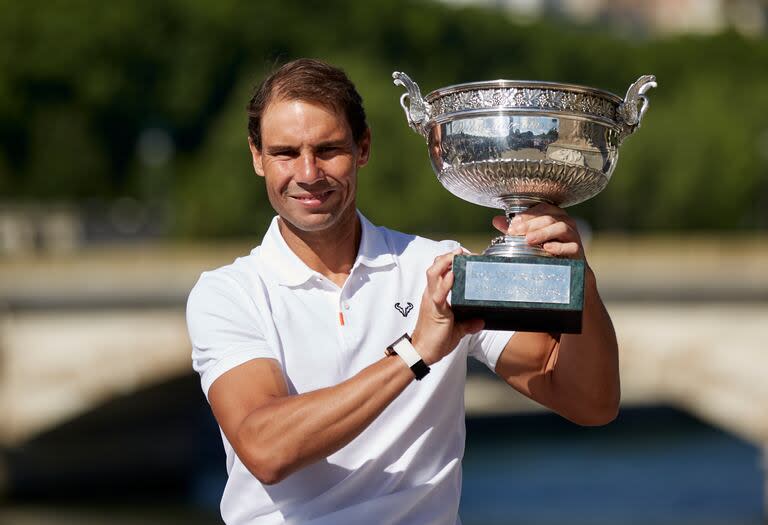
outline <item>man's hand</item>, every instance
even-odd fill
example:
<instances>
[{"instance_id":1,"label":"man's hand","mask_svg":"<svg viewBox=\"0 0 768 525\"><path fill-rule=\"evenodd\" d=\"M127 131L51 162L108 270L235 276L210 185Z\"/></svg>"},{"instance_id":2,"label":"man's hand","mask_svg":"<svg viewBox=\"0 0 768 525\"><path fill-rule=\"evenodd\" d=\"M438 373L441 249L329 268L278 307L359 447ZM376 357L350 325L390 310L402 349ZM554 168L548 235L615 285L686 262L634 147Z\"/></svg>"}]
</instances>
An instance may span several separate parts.
<instances>
[{"instance_id":1,"label":"man's hand","mask_svg":"<svg viewBox=\"0 0 768 525\"><path fill-rule=\"evenodd\" d=\"M458 344L461 338L465 335L478 332L483 328L483 321L478 319L456 322L447 299L454 280L454 275L452 271L452 263L454 256L462 253L462 249L458 248L452 252L437 257L432 265L427 271L427 285L422 297L419 316L412 338L412 342L426 364L430 365L438 361L450 353Z\"/></svg>"},{"instance_id":2,"label":"man's hand","mask_svg":"<svg viewBox=\"0 0 768 525\"><path fill-rule=\"evenodd\" d=\"M581 239L574 220L562 208L546 203L542 203L516 215L512 221L508 223L507 218L503 216L494 216L493 225L500 231L508 235L524 235L529 245L541 245L545 251L555 256L576 259L585 259L584 252Z\"/></svg>"},{"instance_id":3,"label":"man's hand","mask_svg":"<svg viewBox=\"0 0 768 525\"><path fill-rule=\"evenodd\" d=\"M620 398L617 340L610 318L600 298L593 272L587 267L585 275L584 304L581 334L563 334L557 337L545 333L517 332L510 338L496 364L496 373L523 394L579 424L586 425L604 424L616 417ZM539 204L516 216L508 225L505 216L494 217L493 225L507 235L524 235L528 245L541 245L546 252L556 256L575 259L585 259L582 241L574 221L562 209L550 204Z\"/></svg>"}]
</instances>

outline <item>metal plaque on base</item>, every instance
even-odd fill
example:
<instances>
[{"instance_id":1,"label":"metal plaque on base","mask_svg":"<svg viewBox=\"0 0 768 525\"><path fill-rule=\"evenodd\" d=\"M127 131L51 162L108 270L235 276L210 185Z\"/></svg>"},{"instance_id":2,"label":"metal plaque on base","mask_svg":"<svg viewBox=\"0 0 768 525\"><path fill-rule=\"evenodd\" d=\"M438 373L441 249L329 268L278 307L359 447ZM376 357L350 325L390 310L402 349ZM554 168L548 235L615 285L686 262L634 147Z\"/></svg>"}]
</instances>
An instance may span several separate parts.
<instances>
[{"instance_id":1,"label":"metal plaque on base","mask_svg":"<svg viewBox=\"0 0 768 525\"><path fill-rule=\"evenodd\" d=\"M458 320L477 318L485 319L485 329L566 333L580 333L584 294L584 260L529 257L503 257L479 255L459 255L454 258L453 269L455 279L451 297L452 310Z\"/></svg>"},{"instance_id":2,"label":"metal plaque on base","mask_svg":"<svg viewBox=\"0 0 768 525\"><path fill-rule=\"evenodd\" d=\"M509 219L542 201L564 207L585 201L603 190L615 169L620 143L636 130L648 107L647 90L656 86L655 77L646 74L631 85L623 99L609 92L582 86L549 82L499 80L455 85L436 90L423 97L417 84L404 73L394 72L394 82L407 90L400 99L410 127L426 139L432 167L443 186L458 197L479 205L502 209ZM450 304L457 319L478 317L485 320L486 328L580 334L584 292L584 261L551 257L542 247L528 245L524 236L504 235L494 239L481 256L456 256L453 268L455 278Z\"/></svg>"}]
</instances>

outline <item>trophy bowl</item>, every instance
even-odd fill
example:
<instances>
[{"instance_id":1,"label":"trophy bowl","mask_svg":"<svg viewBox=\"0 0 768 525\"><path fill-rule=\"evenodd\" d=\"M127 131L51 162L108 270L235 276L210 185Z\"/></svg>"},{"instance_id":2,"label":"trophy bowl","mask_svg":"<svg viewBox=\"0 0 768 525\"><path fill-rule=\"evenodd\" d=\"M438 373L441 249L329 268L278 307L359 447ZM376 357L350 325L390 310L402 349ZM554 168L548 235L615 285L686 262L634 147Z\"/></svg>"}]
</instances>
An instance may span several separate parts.
<instances>
[{"instance_id":1,"label":"trophy bowl","mask_svg":"<svg viewBox=\"0 0 768 525\"><path fill-rule=\"evenodd\" d=\"M500 80L459 84L438 89L423 97L417 84L405 73L393 72L394 83L407 89L400 100L410 127L426 139L431 164L441 184L459 198L483 206L503 209L509 219L542 201L565 208L592 198L605 188L616 166L620 143L637 129L648 107L647 90L657 85L653 75L644 75L630 86L624 98L606 91L578 85L551 82ZM463 255L455 257L453 267L455 278L452 293L452 307L457 318L482 317L488 328L575 333L580 333L583 301L584 261L555 259L540 247L528 245L524 236L504 235L495 239L482 255Z\"/></svg>"},{"instance_id":2,"label":"trophy bowl","mask_svg":"<svg viewBox=\"0 0 768 525\"><path fill-rule=\"evenodd\" d=\"M565 207L582 202L596 195L605 188L616 166L619 146L638 126L648 106L645 92L656 85L654 76L646 75L630 86L624 99L609 92L577 85L549 82L500 80L460 84L438 89L422 97L418 85L404 73L394 72L394 83L407 89L400 100L410 126L426 139L431 163L440 183L456 196L474 204L501 209L510 217L542 201ZM513 239L505 239L514 253L546 254L534 247L528 249Z\"/></svg>"}]
</instances>

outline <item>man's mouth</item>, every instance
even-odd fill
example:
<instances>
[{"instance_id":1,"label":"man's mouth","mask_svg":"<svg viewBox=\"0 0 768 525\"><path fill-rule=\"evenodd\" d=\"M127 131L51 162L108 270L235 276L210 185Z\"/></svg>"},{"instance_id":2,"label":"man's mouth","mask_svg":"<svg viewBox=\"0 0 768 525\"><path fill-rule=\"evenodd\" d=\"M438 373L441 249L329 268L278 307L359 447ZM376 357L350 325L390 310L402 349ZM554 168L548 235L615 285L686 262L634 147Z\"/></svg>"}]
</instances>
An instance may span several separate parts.
<instances>
[{"instance_id":1,"label":"man's mouth","mask_svg":"<svg viewBox=\"0 0 768 525\"><path fill-rule=\"evenodd\" d=\"M326 201L329 196L334 192L331 188L327 190L318 192L305 192L298 194L289 196L293 199L297 200L303 204L309 206L314 206L319 205Z\"/></svg>"}]
</instances>

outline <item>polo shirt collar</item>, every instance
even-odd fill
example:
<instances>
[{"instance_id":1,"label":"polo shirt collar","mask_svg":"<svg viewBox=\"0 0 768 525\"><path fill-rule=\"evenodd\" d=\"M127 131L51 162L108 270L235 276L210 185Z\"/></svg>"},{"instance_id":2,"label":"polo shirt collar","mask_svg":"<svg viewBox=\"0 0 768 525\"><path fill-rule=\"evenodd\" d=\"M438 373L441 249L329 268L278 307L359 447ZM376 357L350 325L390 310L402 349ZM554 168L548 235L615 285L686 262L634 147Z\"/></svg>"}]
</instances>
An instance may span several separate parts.
<instances>
[{"instance_id":1,"label":"polo shirt collar","mask_svg":"<svg viewBox=\"0 0 768 525\"><path fill-rule=\"evenodd\" d=\"M361 223L361 228L362 232L360 246L355 264L363 264L369 267L381 267L396 264L396 260L382 232L357 210L357 213Z\"/></svg>"},{"instance_id":2,"label":"polo shirt collar","mask_svg":"<svg viewBox=\"0 0 768 525\"><path fill-rule=\"evenodd\" d=\"M291 287L300 286L319 274L307 266L288 246L280 232L279 225L279 217L275 215L264 237L260 248L261 254L265 263L277 278L279 284ZM391 251L382 232L358 211L357 213L360 220L362 232L360 246L353 270L361 264L373 268L396 264L396 260Z\"/></svg>"},{"instance_id":3,"label":"polo shirt collar","mask_svg":"<svg viewBox=\"0 0 768 525\"><path fill-rule=\"evenodd\" d=\"M279 216L275 216L272 221L264 237L259 249L264 263L275 276L279 284L287 286L298 286L304 283L314 276L315 272L303 263L288 246L280 232L279 225Z\"/></svg>"}]
</instances>

